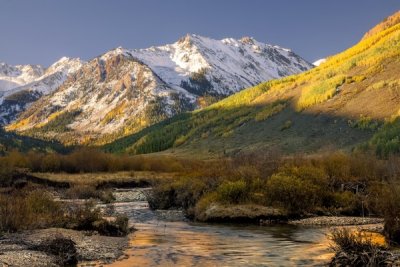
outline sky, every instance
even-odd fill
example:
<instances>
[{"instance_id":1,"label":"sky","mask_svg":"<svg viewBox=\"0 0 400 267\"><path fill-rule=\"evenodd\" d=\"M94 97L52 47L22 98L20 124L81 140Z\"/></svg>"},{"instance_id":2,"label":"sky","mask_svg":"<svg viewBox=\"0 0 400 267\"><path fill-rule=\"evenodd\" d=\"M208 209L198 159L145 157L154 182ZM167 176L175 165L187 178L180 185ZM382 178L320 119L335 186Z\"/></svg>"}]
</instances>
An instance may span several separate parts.
<instances>
[{"instance_id":1,"label":"sky","mask_svg":"<svg viewBox=\"0 0 400 267\"><path fill-rule=\"evenodd\" d=\"M367 31L386 17L400 9L400 0L183 0L31 0L0 0L0 62L6 62L10 64L39 64L48 66L63 56L76 57L88 60L118 46L129 48L142 48L174 42L187 33L192 33L217 39L229 37L238 38L250 36L261 42L277 45L291 49L310 62L339 52L355 44Z\"/></svg>"}]
</instances>

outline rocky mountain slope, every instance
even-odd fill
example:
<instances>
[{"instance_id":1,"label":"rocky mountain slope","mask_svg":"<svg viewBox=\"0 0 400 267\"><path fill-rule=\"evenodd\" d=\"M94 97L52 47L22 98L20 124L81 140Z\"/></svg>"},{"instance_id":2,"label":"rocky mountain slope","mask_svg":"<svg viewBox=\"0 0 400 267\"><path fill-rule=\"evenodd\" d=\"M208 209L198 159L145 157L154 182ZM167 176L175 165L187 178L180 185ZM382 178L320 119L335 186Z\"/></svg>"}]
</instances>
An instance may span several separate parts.
<instances>
[{"instance_id":1,"label":"rocky mountain slope","mask_svg":"<svg viewBox=\"0 0 400 267\"><path fill-rule=\"evenodd\" d=\"M250 37L245 37L239 40L231 38L216 40L192 34L182 38L174 44L129 51L133 56L139 59L147 65L155 72L168 84L173 87L181 87L193 94L198 95L210 94L226 96L264 81L281 77L308 70L313 66L288 49L261 43Z\"/></svg>"},{"instance_id":2,"label":"rocky mountain slope","mask_svg":"<svg viewBox=\"0 0 400 267\"><path fill-rule=\"evenodd\" d=\"M120 48L110 51L90 61L82 66L54 91L50 94L41 98L22 113L18 120L7 127L8 130L14 130L35 137L49 139L56 139L66 144L101 144L138 131L145 127L183 112L193 110L217 99L224 97L260 82L308 70L313 66L289 50L260 43L252 38L215 40L195 35L188 35L173 44L145 49L131 50Z\"/></svg>"},{"instance_id":3,"label":"rocky mountain slope","mask_svg":"<svg viewBox=\"0 0 400 267\"><path fill-rule=\"evenodd\" d=\"M78 59L70 59L64 57L46 69L41 66L35 65L25 65L11 66L5 63L0 63L0 125L9 123L16 119L17 115L26 109L29 104L35 101L44 95L47 95L59 87L65 80L68 75L73 73L83 65L82 61Z\"/></svg>"},{"instance_id":4,"label":"rocky mountain slope","mask_svg":"<svg viewBox=\"0 0 400 267\"><path fill-rule=\"evenodd\" d=\"M142 153L157 152L169 149L167 153L193 154L207 157L233 154L243 150L279 150L286 153L328 151L339 149L374 149L380 156L386 156L392 153L400 153L400 75L400 13L396 13L373 30L356 45L337 55L330 57L319 66L304 73L264 83L237 93L204 109L172 118L171 120L152 126L138 133L121 139L106 146L106 150L116 152Z\"/></svg>"}]
</instances>

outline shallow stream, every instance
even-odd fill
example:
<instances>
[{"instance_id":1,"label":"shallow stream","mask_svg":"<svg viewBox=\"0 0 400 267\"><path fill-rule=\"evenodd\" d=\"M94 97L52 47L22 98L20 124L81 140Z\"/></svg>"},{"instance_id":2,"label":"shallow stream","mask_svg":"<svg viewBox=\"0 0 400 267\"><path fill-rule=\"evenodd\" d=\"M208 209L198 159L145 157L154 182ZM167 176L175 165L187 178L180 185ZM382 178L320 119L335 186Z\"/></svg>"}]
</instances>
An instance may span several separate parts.
<instances>
[{"instance_id":1,"label":"shallow stream","mask_svg":"<svg viewBox=\"0 0 400 267\"><path fill-rule=\"evenodd\" d=\"M129 256L108 266L242 266L318 266L325 265L332 256L326 234L329 228L318 228L284 225L265 226L247 225L237 225L196 223L185 220L181 211L155 211L150 210L142 192L150 189L133 189L135 190L116 191L117 201L115 208L117 212L126 214L134 225L137 231L131 235L130 246L125 253Z\"/></svg>"}]
</instances>

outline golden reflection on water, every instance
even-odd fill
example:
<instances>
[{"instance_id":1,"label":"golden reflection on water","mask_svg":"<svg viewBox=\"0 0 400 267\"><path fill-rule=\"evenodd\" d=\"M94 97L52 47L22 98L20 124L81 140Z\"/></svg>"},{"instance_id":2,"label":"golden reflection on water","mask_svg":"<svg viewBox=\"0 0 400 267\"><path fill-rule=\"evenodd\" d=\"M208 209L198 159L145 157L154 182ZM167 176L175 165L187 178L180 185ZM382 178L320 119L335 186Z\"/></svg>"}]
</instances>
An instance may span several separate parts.
<instances>
[{"instance_id":1,"label":"golden reflection on water","mask_svg":"<svg viewBox=\"0 0 400 267\"><path fill-rule=\"evenodd\" d=\"M195 233L188 231L182 231L178 234L170 235L168 229L163 230L163 225L157 229L150 230L152 229L139 230L132 235L130 242L130 248L127 252L129 257L105 266L123 267L130 266L221 266L218 262L209 259L210 253L213 249L211 244L218 243L211 234L204 233L202 234ZM184 244L194 239L194 233L196 236L196 243L189 243L181 250L172 251L169 244ZM201 263L195 260L201 255Z\"/></svg>"},{"instance_id":2,"label":"golden reflection on water","mask_svg":"<svg viewBox=\"0 0 400 267\"><path fill-rule=\"evenodd\" d=\"M310 229L300 230L296 228L275 227L275 228L251 226L240 227L209 225L204 226L190 225L186 223L168 223L164 225L158 226L142 224L137 226L139 230L133 234L130 243L130 248L125 252L128 256L107 266L121 267L132 266L261 266L320 266L327 263L333 254L329 249L329 241L326 237L324 229Z\"/></svg>"},{"instance_id":3,"label":"golden reflection on water","mask_svg":"<svg viewBox=\"0 0 400 267\"><path fill-rule=\"evenodd\" d=\"M149 266L227 266L231 267L240 266L320 266L328 263L333 254L329 247L329 241L326 235L330 229L326 228L312 228L284 225L267 226L247 225L225 225L190 223L185 222L180 219L174 222L167 222L149 209L146 201L135 201L130 203L120 203L115 205L117 212L126 213L137 230L130 237L129 247L124 251L125 255L115 262L108 265L100 263L87 263L86 266L140 267ZM80 266L85 266L83 262Z\"/></svg>"}]
</instances>

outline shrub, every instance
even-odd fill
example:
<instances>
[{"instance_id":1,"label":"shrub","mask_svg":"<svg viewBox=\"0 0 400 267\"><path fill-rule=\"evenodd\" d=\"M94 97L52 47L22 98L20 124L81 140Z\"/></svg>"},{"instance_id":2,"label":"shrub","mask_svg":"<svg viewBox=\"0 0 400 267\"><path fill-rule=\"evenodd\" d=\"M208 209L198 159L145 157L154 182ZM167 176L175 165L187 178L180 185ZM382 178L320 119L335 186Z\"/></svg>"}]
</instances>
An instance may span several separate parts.
<instances>
[{"instance_id":1,"label":"shrub","mask_svg":"<svg viewBox=\"0 0 400 267\"><path fill-rule=\"evenodd\" d=\"M115 218L115 220L109 220L101 219L93 222L92 226L96 231L103 235L110 236L126 236L129 232L130 230L128 226L128 218L125 216L120 215Z\"/></svg>"},{"instance_id":2,"label":"shrub","mask_svg":"<svg viewBox=\"0 0 400 267\"><path fill-rule=\"evenodd\" d=\"M105 189L107 190L102 190L99 198L103 203L111 203L116 200L114 195L113 194L111 189Z\"/></svg>"},{"instance_id":3,"label":"shrub","mask_svg":"<svg viewBox=\"0 0 400 267\"><path fill-rule=\"evenodd\" d=\"M353 216L361 215L362 209L361 205L362 205L361 201L359 197L353 193L348 191L343 191L345 192L336 192L332 195L333 199L333 201L332 205L335 209L334 211L337 213L344 215Z\"/></svg>"},{"instance_id":4,"label":"shrub","mask_svg":"<svg viewBox=\"0 0 400 267\"><path fill-rule=\"evenodd\" d=\"M382 213L383 213L385 221L384 222L384 230L386 235L390 241L395 243L400 244L400 187L395 184L391 184L382 191L380 196Z\"/></svg>"},{"instance_id":5,"label":"shrub","mask_svg":"<svg viewBox=\"0 0 400 267\"><path fill-rule=\"evenodd\" d=\"M100 192L96 190L96 187L90 185L78 184L74 184L73 186L66 190L65 195L67 198L74 199L91 199L100 198Z\"/></svg>"},{"instance_id":6,"label":"shrub","mask_svg":"<svg viewBox=\"0 0 400 267\"><path fill-rule=\"evenodd\" d=\"M386 261L391 255L391 253L387 253L385 247L373 241L372 235L361 231L352 232L348 229L343 228L334 230L330 233L330 238L334 243L331 248L337 253L329 266L386 266Z\"/></svg>"},{"instance_id":7,"label":"shrub","mask_svg":"<svg viewBox=\"0 0 400 267\"><path fill-rule=\"evenodd\" d=\"M43 251L50 254L56 256L56 260L58 265L63 266L74 266L78 263L77 254L76 244L72 239L64 237L61 235L54 238L50 238L41 242L39 245L34 247L35 250Z\"/></svg>"},{"instance_id":8,"label":"shrub","mask_svg":"<svg viewBox=\"0 0 400 267\"><path fill-rule=\"evenodd\" d=\"M96 189L96 187L91 185L78 184L74 184L73 186L66 190L65 195L65 197L72 199L98 199L105 203L110 203L115 200L115 198L112 193L111 189L103 190Z\"/></svg>"},{"instance_id":9,"label":"shrub","mask_svg":"<svg viewBox=\"0 0 400 267\"><path fill-rule=\"evenodd\" d=\"M103 235L120 236L125 235L129 232L128 223L128 218L125 216L119 216L114 220L107 220L103 219L103 215L98 208L95 208L93 202L89 201L83 205L70 203L66 204L54 201L52 196L44 190L28 188L21 191L13 191L8 194L0 194L0 232L15 232L21 230L25 230L52 227L61 227L78 230L97 231Z\"/></svg>"},{"instance_id":10,"label":"shrub","mask_svg":"<svg viewBox=\"0 0 400 267\"><path fill-rule=\"evenodd\" d=\"M13 168L9 166L6 162L1 162L0 160L0 185L1 187L10 186L12 182L13 174Z\"/></svg>"},{"instance_id":11,"label":"shrub","mask_svg":"<svg viewBox=\"0 0 400 267\"><path fill-rule=\"evenodd\" d=\"M146 196L150 206L153 209L168 209L174 207L184 208L184 209L188 210L195 206L197 202L208 188L204 180L208 179L202 179L185 177L181 177L172 181L170 180L166 181L162 181L154 186L152 191Z\"/></svg>"},{"instance_id":12,"label":"shrub","mask_svg":"<svg viewBox=\"0 0 400 267\"><path fill-rule=\"evenodd\" d=\"M223 183L218 187L216 193L217 191L218 200L222 202L234 204L237 204L246 201L249 197L249 191L244 180L240 180L236 181L227 181Z\"/></svg>"},{"instance_id":13,"label":"shrub","mask_svg":"<svg viewBox=\"0 0 400 267\"><path fill-rule=\"evenodd\" d=\"M335 251L361 252L369 251L373 248L379 248L383 249L386 247L382 244L377 244L373 239L372 233L362 232L364 231L356 231L345 228L338 228L340 229L335 229L331 231L330 235L330 239L334 242L334 247L333 247Z\"/></svg>"},{"instance_id":14,"label":"shrub","mask_svg":"<svg viewBox=\"0 0 400 267\"><path fill-rule=\"evenodd\" d=\"M40 190L35 190L31 192L15 192L5 195L0 195L0 231L14 232L20 230L40 228L45 228L51 226L60 226L64 218L61 204L54 201L52 197L47 192Z\"/></svg>"},{"instance_id":15,"label":"shrub","mask_svg":"<svg viewBox=\"0 0 400 267\"><path fill-rule=\"evenodd\" d=\"M146 198L148 202L151 209L168 209L172 207L175 207L176 199L175 191L173 187L169 184L167 183L159 183L153 187L152 191L148 193L146 193Z\"/></svg>"},{"instance_id":16,"label":"shrub","mask_svg":"<svg viewBox=\"0 0 400 267\"><path fill-rule=\"evenodd\" d=\"M100 235L113 236L124 236L128 234L130 230L128 227L128 218L122 215L118 216L115 220L111 219L105 219L103 218L99 208L95 208L93 201L88 201L83 205L69 206L64 227L76 230L93 231L97 231Z\"/></svg>"},{"instance_id":17,"label":"shrub","mask_svg":"<svg viewBox=\"0 0 400 267\"><path fill-rule=\"evenodd\" d=\"M300 168L294 167L290 167L271 176L266 183L266 190L267 204L276 205L286 208L289 212L298 214L307 211L311 211L322 204L326 195L326 179L325 175L322 171L312 167L304 167Z\"/></svg>"},{"instance_id":18,"label":"shrub","mask_svg":"<svg viewBox=\"0 0 400 267\"><path fill-rule=\"evenodd\" d=\"M193 216L198 219L202 217L207 208L212 204L218 202L218 197L216 192L210 192L212 193L208 193L202 196L196 204L193 210Z\"/></svg>"}]
</instances>

